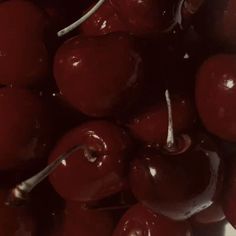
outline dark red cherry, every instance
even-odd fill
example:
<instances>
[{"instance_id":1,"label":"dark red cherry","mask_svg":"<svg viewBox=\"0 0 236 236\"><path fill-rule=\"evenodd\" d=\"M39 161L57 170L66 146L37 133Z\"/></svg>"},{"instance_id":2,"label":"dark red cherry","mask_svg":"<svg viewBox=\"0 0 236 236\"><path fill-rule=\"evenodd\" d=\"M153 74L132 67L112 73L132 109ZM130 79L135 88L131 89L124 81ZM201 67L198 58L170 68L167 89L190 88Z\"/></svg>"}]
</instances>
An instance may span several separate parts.
<instances>
[{"instance_id":1,"label":"dark red cherry","mask_svg":"<svg viewBox=\"0 0 236 236\"><path fill-rule=\"evenodd\" d=\"M76 236L80 235L87 236L93 236L98 234L99 232L99 236L111 236L113 231L114 223L112 216L109 212L96 210L90 210L83 207L82 205L75 202L68 202L66 206L65 212L65 216L62 231L62 236Z\"/></svg>"},{"instance_id":2,"label":"dark red cherry","mask_svg":"<svg viewBox=\"0 0 236 236\"><path fill-rule=\"evenodd\" d=\"M186 219L206 208L210 206L218 193L221 186L222 179L221 162L215 146L209 138L204 135L199 135L191 138L191 144L188 148L179 153L165 151L159 152L155 150L148 150L141 152L131 165L130 178L131 187L136 198L146 206L155 211L173 219L180 220Z\"/></svg>"},{"instance_id":3,"label":"dark red cherry","mask_svg":"<svg viewBox=\"0 0 236 236\"><path fill-rule=\"evenodd\" d=\"M179 2L178 0L164 1L162 0L158 1L154 0L131 0L133 1L127 0L111 0L111 2L115 8L122 21L126 24L128 29L132 32L136 34L143 34L159 32L164 30L174 23L175 10Z\"/></svg>"},{"instance_id":4,"label":"dark red cherry","mask_svg":"<svg viewBox=\"0 0 236 236\"><path fill-rule=\"evenodd\" d=\"M116 227L115 232L114 230L113 236L129 236L133 235L144 236L158 236L156 235L165 236L191 236L192 234L191 228L189 223L185 221L180 222L174 221L153 212L149 209L140 204L137 204L129 209L124 215Z\"/></svg>"},{"instance_id":5,"label":"dark red cherry","mask_svg":"<svg viewBox=\"0 0 236 236\"><path fill-rule=\"evenodd\" d=\"M0 141L0 170L9 170L19 168L25 168L30 164L40 161L44 156L48 150L51 140L51 135L49 125L49 121L47 116L47 112L41 99L28 90L12 88L0 88L0 134L1 132Z\"/></svg>"},{"instance_id":6,"label":"dark red cherry","mask_svg":"<svg viewBox=\"0 0 236 236\"><path fill-rule=\"evenodd\" d=\"M47 26L47 18L45 12L29 1L21 0L11 0L0 3L0 27L3 33L0 39L1 50L0 59L0 83L6 85L11 85L23 87L35 86L43 83L48 73L48 62L49 64L48 52L44 40L44 31Z\"/></svg>"},{"instance_id":7,"label":"dark red cherry","mask_svg":"<svg viewBox=\"0 0 236 236\"><path fill-rule=\"evenodd\" d=\"M162 101L157 105L148 108L136 116L129 122L128 126L132 134L138 139L148 144L160 145L164 145L166 141L168 128L168 114L166 102ZM192 127L196 119L194 108L194 105L189 98L181 96L183 97L178 97L172 98L172 106L173 120L174 130L175 134L181 133Z\"/></svg>"},{"instance_id":8,"label":"dark red cherry","mask_svg":"<svg viewBox=\"0 0 236 236\"><path fill-rule=\"evenodd\" d=\"M236 105L234 101L236 100L236 55L221 54L210 57L206 60L201 67L198 72L196 84L196 102L200 117L207 130L221 138L231 141L236 141Z\"/></svg>"},{"instance_id":9,"label":"dark red cherry","mask_svg":"<svg viewBox=\"0 0 236 236\"><path fill-rule=\"evenodd\" d=\"M110 33L115 32L122 32L127 31L125 26L124 24L119 18L115 10L111 5L109 1L105 1L105 3L92 15L82 24L80 28L83 34L90 35L101 35Z\"/></svg>"},{"instance_id":10,"label":"dark red cherry","mask_svg":"<svg viewBox=\"0 0 236 236\"><path fill-rule=\"evenodd\" d=\"M64 43L57 53L55 58L54 67L54 74L59 88L64 97L75 107L85 114L92 116L104 116L112 114L123 109L135 99L137 91L139 87L141 76L142 59L134 46L134 42L132 37L125 34L114 33L108 35L96 37L88 37L78 36L71 39Z\"/></svg>"},{"instance_id":11,"label":"dark red cherry","mask_svg":"<svg viewBox=\"0 0 236 236\"><path fill-rule=\"evenodd\" d=\"M79 150L61 163L50 176L50 180L54 188L61 196L67 200L72 200L84 202L99 200L118 192L123 189L125 180L127 157L130 141L126 133L120 128L108 122L102 121L95 121L93 122L86 123L72 130L63 137L58 143L54 149L49 160L50 163L63 153L72 147L79 144L87 148L87 153L83 150Z\"/></svg>"},{"instance_id":12,"label":"dark red cherry","mask_svg":"<svg viewBox=\"0 0 236 236\"><path fill-rule=\"evenodd\" d=\"M190 220L195 224L210 224L220 222L224 220L225 218L221 204L217 203L213 203L210 207L204 210L193 216L194 217Z\"/></svg>"},{"instance_id":13,"label":"dark red cherry","mask_svg":"<svg viewBox=\"0 0 236 236\"><path fill-rule=\"evenodd\" d=\"M36 235L36 222L35 220L30 213L29 209L27 207L17 208L13 208L4 204L7 196L8 191L6 190L1 189L0 192L0 229L1 235L7 236L11 236L15 235L20 236L32 236Z\"/></svg>"}]
</instances>

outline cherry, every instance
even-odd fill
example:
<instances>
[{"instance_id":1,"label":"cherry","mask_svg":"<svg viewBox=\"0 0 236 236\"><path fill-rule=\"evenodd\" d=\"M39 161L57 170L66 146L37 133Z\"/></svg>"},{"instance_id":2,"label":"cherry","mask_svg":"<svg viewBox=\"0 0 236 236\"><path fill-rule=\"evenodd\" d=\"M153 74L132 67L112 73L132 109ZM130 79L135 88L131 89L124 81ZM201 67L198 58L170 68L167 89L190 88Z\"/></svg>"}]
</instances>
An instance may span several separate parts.
<instances>
[{"instance_id":1,"label":"cherry","mask_svg":"<svg viewBox=\"0 0 236 236\"><path fill-rule=\"evenodd\" d=\"M129 123L128 126L132 134L137 138L147 144L156 145L164 145L166 141L167 134L168 128L168 114L167 110L166 103L162 101L162 102L156 105L146 109L142 112L134 117ZM172 99L173 122L175 133L177 134L184 131L192 127L196 119L194 110L194 106L190 99L186 97L180 96L182 97L176 97Z\"/></svg>"},{"instance_id":2,"label":"cherry","mask_svg":"<svg viewBox=\"0 0 236 236\"><path fill-rule=\"evenodd\" d=\"M136 34L145 34L159 32L164 30L173 24L175 16L174 9L178 6L179 2L178 0L164 1L148 0L144 0L140 1L136 0L128 1L130 0L111 0L111 2L115 8L122 21L124 21L130 31Z\"/></svg>"},{"instance_id":3,"label":"cherry","mask_svg":"<svg viewBox=\"0 0 236 236\"><path fill-rule=\"evenodd\" d=\"M83 34L90 35L100 35L107 34L112 32L116 32L123 31L121 32L127 31L125 26L118 16L114 9L111 5L109 1L105 1L105 3L92 15L82 24L81 25L81 30Z\"/></svg>"},{"instance_id":4,"label":"cherry","mask_svg":"<svg viewBox=\"0 0 236 236\"><path fill-rule=\"evenodd\" d=\"M51 135L47 113L41 98L37 96L28 90L12 88L0 88L0 130L1 134L0 141L0 170L24 169L29 167L31 164L40 162L50 147L51 139L50 135Z\"/></svg>"},{"instance_id":5,"label":"cherry","mask_svg":"<svg viewBox=\"0 0 236 236\"><path fill-rule=\"evenodd\" d=\"M124 187L125 173L125 167L126 157L130 141L126 133L120 128L108 122L102 121L98 121L94 122L90 122L74 129L65 135L59 142L53 151L49 160L50 163L61 154L73 146L79 144L87 147L92 156L88 156L88 153L81 150L74 154L67 160L64 161L50 176L50 181L58 193L64 198L68 200L73 200L85 202L98 200L120 191Z\"/></svg>"},{"instance_id":6,"label":"cherry","mask_svg":"<svg viewBox=\"0 0 236 236\"><path fill-rule=\"evenodd\" d=\"M196 84L196 102L200 117L207 130L221 138L231 141L236 141L236 107L234 102L236 98L236 55L221 54L210 57L206 60L201 67L198 72Z\"/></svg>"},{"instance_id":7,"label":"cherry","mask_svg":"<svg viewBox=\"0 0 236 236\"><path fill-rule=\"evenodd\" d=\"M141 81L142 73L142 60L138 52L135 48L134 42L132 37L128 35L119 33L112 34L96 37L86 37L78 36L71 39L64 43L57 53L55 58L54 67L54 74L59 88L63 96L75 107L85 114L92 116L105 116L113 114L123 109L134 101Z\"/></svg>"},{"instance_id":8,"label":"cherry","mask_svg":"<svg viewBox=\"0 0 236 236\"><path fill-rule=\"evenodd\" d=\"M148 235L153 236L159 235L172 236L192 236L191 228L188 222L184 221L180 222L174 221L153 212L140 204L137 204L129 209L124 215L118 224L112 236L128 236L135 235L144 236Z\"/></svg>"},{"instance_id":9,"label":"cherry","mask_svg":"<svg viewBox=\"0 0 236 236\"><path fill-rule=\"evenodd\" d=\"M76 202L68 202L66 205L65 213L65 217L62 230L62 236L75 236L79 235L88 236L93 236L97 234L99 231L99 236L108 236L112 235L114 224L112 217L112 215L108 212L104 211L90 210L85 208L80 204Z\"/></svg>"},{"instance_id":10,"label":"cherry","mask_svg":"<svg viewBox=\"0 0 236 236\"><path fill-rule=\"evenodd\" d=\"M1 50L0 65L0 83L6 85L11 85L23 87L36 86L41 85L45 79L48 73L49 58L47 49L44 40L44 31L48 25L46 13L29 1L19 0L11 0L0 3L0 26L3 33L0 39Z\"/></svg>"},{"instance_id":11,"label":"cherry","mask_svg":"<svg viewBox=\"0 0 236 236\"><path fill-rule=\"evenodd\" d=\"M133 193L138 200L146 206L155 211L175 220L181 220L186 219L212 205L213 201L218 194L222 183L222 169L221 160L218 154L218 150L210 138L203 134L196 132L195 136L188 134L182 134L176 137L174 135L172 109L169 91L165 92L168 111L168 132L166 145L160 149L147 148L140 152L135 160L131 163L130 178L130 182Z\"/></svg>"},{"instance_id":12,"label":"cherry","mask_svg":"<svg viewBox=\"0 0 236 236\"><path fill-rule=\"evenodd\" d=\"M221 220L221 222L209 224L196 225L192 225L193 231L194 236L207 236L211 235L218 236L230 236L235 234L235 233L231 226L227 224L226 225L224 221L222 222Z\"/></svg>"},{"instance_id":13,"label":"cherry","mask_svg":"<svg viewBox=\"0 0 236 236\"><path fill-rule=\"evenodd\" d=\"M2 235L7 236L17 235L22 236L32 236L36 234L36 223L35 219L31 216L29 209L27 207L19 208L13 208L8 206L4 204L7 194L7 190L1 189L0 192L0 220L1 218L0 225L0 231Z\"/></svg>"}]
</instances>

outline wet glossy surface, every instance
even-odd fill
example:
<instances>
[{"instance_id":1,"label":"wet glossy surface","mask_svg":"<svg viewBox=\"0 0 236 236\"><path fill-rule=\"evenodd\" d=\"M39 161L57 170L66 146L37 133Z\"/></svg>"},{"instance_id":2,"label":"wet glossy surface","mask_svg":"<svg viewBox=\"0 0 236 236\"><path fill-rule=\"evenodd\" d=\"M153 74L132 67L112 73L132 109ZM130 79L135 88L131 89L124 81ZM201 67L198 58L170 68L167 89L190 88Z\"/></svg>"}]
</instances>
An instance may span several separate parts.
<instances>
[{"instance_id":1,"label":"wet glossy surface","mask_svg":"<svg viewBox=\"0 0 236 236\"><path fill-rule=\"evenodd\" d=\"M138 200L155 211L174 219L186 219L197 213L205 208L210 206L218 193L222 183L222 173L220 169L221 161L212 142L209 138L200 135L193 143L189 150L181 154L171 156L162 154L155 151L145 151L133 162L130 175L131 187Z\"/></svg>"},{"instance_id":2,"label":"wet glossy surface","mask_svg":"<svg viewBox=\"0 0 236 236\"><path fill-rule=\"evenodd\" d=\"M140 204L137 204L129 209L124 215L121 219L116 228L112 236L131 236L135 235L140 236L158 236L156 235L165 236L192 236L190 224L184 221L182 222L176 222L154 213L146 208Z\"/></svg>"},{"instance_id":3,"label":"wet glossy surface","mask_svg":"<svg viewBox=\"0 0 236 236\"><path fill-rule=\"evenodd\" d=\"M137 88L139 86L141 75L142 61L133 44L132 37L122 34L110 34L99 37L89 37L77 36L64 43L58 51L55 58L54 69L54 74L59 88L66 99L75 107L87 115L96 116L103 116L112 114L117 110L123 109L134 100Z\"/></svg>"},{"instance_id":4,"label":"wet glossy surface","mask_svg":"<svg viewBox=\"0 0 236 236\"><path fill-rule=\"evenodd\" d=\"M129 148L130 141L125 132L120 128L108 122L98 121L96 122L90 122L72 130L63 137L56 146L51 155L49 162L53 161L57 157L64 152L75 145L81 144L89 148L94 159L92 160L88 159L82 150L78 151L62 163L50 176L50 181L58 193L64 198L68 200L87 201L91 201L98 200L118 192L123 188L124 182L127 157L127 152Z\"/></svg>"},{"instance_id":5,"label":"wet glossy surface","mask_svg":"<svg viewBox=\"0 0 236 236\"><path fill-rule=\"evenodd\" d=\"M236 97L236 56L234 55L221 54L212 57L205 61L205 63L201 67L198 73L196 85L196 100L198 111L203 123L208 130L219 137L231 141L236 141L236 107L235 103Z\"/></svg>"}]
</instances>

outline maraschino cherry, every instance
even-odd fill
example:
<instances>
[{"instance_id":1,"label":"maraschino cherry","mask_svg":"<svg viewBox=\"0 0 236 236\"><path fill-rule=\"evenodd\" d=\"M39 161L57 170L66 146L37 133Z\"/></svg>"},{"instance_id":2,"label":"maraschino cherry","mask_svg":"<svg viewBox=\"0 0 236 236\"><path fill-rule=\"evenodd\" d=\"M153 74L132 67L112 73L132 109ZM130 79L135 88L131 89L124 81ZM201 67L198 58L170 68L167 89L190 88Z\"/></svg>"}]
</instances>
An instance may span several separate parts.
<instances>
[{"instance_id":1,"label":"maraschino cherry","mask_svg":"<svg viewBox=\"0 0 236 236\"><path fill-rule=\"evenodd\" d=\"M223 139L230 141L236 141L236 107L235 103L236 95L236 55L226 54L219 54L211 57L206 60L201 67L198 72L196 84L196 102L199 114L202 121L208 131L214 134Z\"/></svg>"},{"instance_id":2,"label":"maraschino cherry","mask_svg":"<svg viewBox=\"0 0 236 236\"><path fill-rule=\"evenodd\" d=\"M34 187L49 175L51 183L56 191L65 199L69 201L92 202L105 198L121 191L126 185L127 168L126 164L129 156L131 141L127 134L122 128L105 121L96 121L86 123L68 132L58 143L54 149L49 159L49 165L39 173L14 188L9 197L9 204L20 204Z\"/></svg>"},{"instance_id":3,"label":"maraschino cherry","mask_svg":"<svg viewBox=\"0 0 236 236\"><path fill-rule=\"evenodd\" d=\"M31 2L23 0L11 0L0 3L0 26L3 33L0 39L1 50L0 63L0 83L6 85L11 85L23 87L29 87L41 85L48 74L49 66L48 50L47 49L44 40L44 32L48 25L47 16L44 11Z\"/></svg>"},{"instance_id":4,"label":"maraschino cherry","mask_svg":"<svg viewBox=\"0 0 236 236\"><path fill-rule=\"evenodd\" d=\"M86 209L86 207L82 205L77 202L68 202L66 205L64 222L63 223L62 232L62 236L75 236L79 235L88 236L93 236L99 233L99 236L111 236L114 227L114 223L112 215L109 212L105 211L94 210Z\"/></svg>"},{"instance_id":5,"label":"maraschino cherry","mask_svg":"<svg viewBox=\"0 0 236 236\"><path fill-rule=\"evenodd\" d=\"M1 132L0 141L0 170L5 170L22 169L28 168L31 164L39 162L47 152L51 142L51 133L46 109L42 100L40 97L27 90L12 88L0 88L0 134Z\"/></svg>"},{"instance_id":6,"label":"maraschino cherry","mask_svg":"<svg viewBox=\"0 0 236 236\"><path fill-rule=\"evenodd\" d=\"M139 90L142 76L142 60L135 46L134 39L129 35L121 33L115 33L97 37L89 37L77 36L65 42L56 54L54 65L54 75L59 88L63 96L75 107L85 114L92 116L108 116L121 111L131 104L135 99Z\"/></svg>"},{"instance_id":7,"label":"maraschino cherry","mask_svg":"<svg viewBox=\"0 0 236 236\"><path fill-rule=\"evenodd\" d=\"M175 137L173 135L173 130L170 101L168 93L166 93L169 117L168 136L166 145L162 150L148 149L141 152L131 165L130 178L131 187L136 198L146 206L153 210L175 220L181 220L186 219L206 208L210 206L217 195L222 182L221 161L214 144L210 138L202 134L195 134L195 136L185 134Z\"/></svg>"},{"instance_id":8,"label":"maraschino cherry","mask_svg":"<svg viewBox=\"0 0 236 236\"><path fill-rule=\"evenodd\" d=\"M137 204L129 209L124 215L121 219L116 228L112 236L129 236L133 235L144 236L155 236L159 235L168 236L191 236L192 234L191 227L189 223L185 221L180 222L174 221L153 212L149 209L140 204Z\"/></svg>"}]
</instances>

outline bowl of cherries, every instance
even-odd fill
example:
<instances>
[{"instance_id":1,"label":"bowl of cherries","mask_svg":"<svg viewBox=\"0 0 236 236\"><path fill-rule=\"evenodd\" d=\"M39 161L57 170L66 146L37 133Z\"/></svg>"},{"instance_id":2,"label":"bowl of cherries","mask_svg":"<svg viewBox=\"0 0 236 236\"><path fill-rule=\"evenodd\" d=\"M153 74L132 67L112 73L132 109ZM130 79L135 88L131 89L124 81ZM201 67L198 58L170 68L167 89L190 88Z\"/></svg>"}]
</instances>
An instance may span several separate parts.
<instances>
[{"instance_id":1,"label":"bowl of cherries","mask_svg":"<svg viewBox=\"0 0 236 236\"><path fill-rule=\"evenodd\" d=\"M236 236L236 2L232 0L71 0L1 0L0 5L0 26L2 30L0 41L0 214L0 235L5 236L208 236Z\"/></svg>"}]
</instances>

